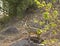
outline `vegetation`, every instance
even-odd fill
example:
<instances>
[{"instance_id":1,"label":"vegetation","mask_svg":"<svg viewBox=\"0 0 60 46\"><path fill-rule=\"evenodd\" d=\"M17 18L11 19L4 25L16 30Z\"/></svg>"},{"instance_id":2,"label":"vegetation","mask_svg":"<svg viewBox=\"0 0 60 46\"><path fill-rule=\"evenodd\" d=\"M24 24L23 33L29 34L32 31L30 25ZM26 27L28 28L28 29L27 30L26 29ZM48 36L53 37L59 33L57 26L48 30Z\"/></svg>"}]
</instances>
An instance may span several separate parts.
<instances>
[{"instance_id":1,"label":"vegetation","mask_svg":"<svg viewBox=\"0 0 60 46\"><path fill-rule=\"evenodd\" d=\"M9 22L9 19L12 19L13 17L19 17L19 18L23 18L24 19L23 16L25 17L24 13L25 14L26 10L29 10L29 8L33 8L33 9L36 8L36 9L40 9L40 14L42 19L34 18L32 21L33 21L34 24L38 24L40 26L36 28L36 33L35 33L38 36L38 38L41 38L41 35L45 33L51 33L52 35L57 35L58 34L57 31L59 31L60 29L59 29L60 27L58 28L59 25L60 24L60 20L59 20L59 11L58 11L57 7L54 6L58 5L59 2L59 0L2 0L4 5L3 5L3 9L5 9L7 11L7 14L4 15L4 18L0 19L0 22L2 24L2 23L4 24L3 22L7 22L8 21ZM49 38L43 39L45 41L41 42L41 44L44 44L45 45L45 44L49 44L50 45L50 44L53 44L59 40L57 38L50 38L50 37ZM28 27L28 30L30 27ZM30 35L30 32L29 32L29 35ZM40 17L37 15L36 16ZM7 7L5 8L5 7ZM29 37L30 38L30 36ZM23 27L24 28L24 27ZM58 28L58 29L57 28ZM33 31L33 30L32 30ZM30 39L29 40L30 40Z\"/></svg>"},{"instance_id":2,"label":"vegetation","mask_svg":"<svg viewBox=\"0 0 60 46\"><path fill-rule=\"evenodd\" d=\"M22 12L25 12L23 11L27 9L25 8L29 8L27 7L33 4L33 0L25 0L27 1L23 0L14 0L16 1L12 0L3 0L4 3L6 1L8 5L9 11L9 16L18 16L16 15L21 16Z\"/></svg>"}]
</instances>

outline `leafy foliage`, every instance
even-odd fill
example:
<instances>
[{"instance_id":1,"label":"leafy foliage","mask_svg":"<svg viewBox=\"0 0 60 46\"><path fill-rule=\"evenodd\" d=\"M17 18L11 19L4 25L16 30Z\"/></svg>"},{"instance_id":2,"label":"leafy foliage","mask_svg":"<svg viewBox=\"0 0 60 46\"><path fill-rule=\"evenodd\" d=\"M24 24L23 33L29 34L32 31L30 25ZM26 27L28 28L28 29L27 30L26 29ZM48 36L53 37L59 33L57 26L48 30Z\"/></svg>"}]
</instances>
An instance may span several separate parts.
<instances>
[{"instance_id":1,"label":"leafy foliage","mask_svg":"<svg viewBox=\"0 0 60 46\"><path fill-rule=\"evenodd\" d=\"M34 19L34 23L38 23L39 21L36 19Z\"/></svg>"},{"instance_id":2,"label":"leafy foliage","mask_svg":"<svg viewBox=\"0 0 60 46\"><path fill-rule=\"evenodd\" d=\"M56 30L52 30L52 32L54 35L58 33L57 32Z\"/></svg>"},{"instance_id":3,"label":"leafy foliage","mask_svg":"<svg viewBox=\"0 0 60 46\"><path fill-rule=\"evenodd\" d=\"M51 22L50 25L52 27L56 27L58 25L53 22Z\"/></svg>"},{"instance_id":4,"label":"leafy foliage","mask_svg":"<svg viewBox=\"0 0 60 46\"><path fill-rule=\"evenodd\" d=\"M58 19L57 17L58 17L59 14L58 14L58 11L56 9L54 9L54 7L53 7L53 3L55 3L56 2L56 0L52 0L52 2L48 2L47 4L46 1L44 1L42 0L42 1L39 1L39 0L5 0L6 1L8 2L8 5L9 7L8 8L9 8L9 14L10 16L18 16L21 17L27 8L28 8L34 4L34 6L37 6L37 8L38 8L43 11L41 14L42 15L42 20L36 19L33 20L34 23L37 24L40 26L39 28L38 27L36 33L37 33L37 35L41 35L42 33L46 33L47 31L50 31L51 29L53 29L57 27L57 23L56 22L57 19ZM57 34L56 30L52 30L52 34L54 34L54 35ZM50 39L50 41L51 43L54 43L56 39ZM43 42L45 44L49 42L49 40L46 40ZM6 17L6 18L0 20L1 21L2 20L2 21L5 21L5 19L7 20L6 18L9 18L9 17ZM60 20L57 21L60 23ZM43 26L43 28L40 28L41 27ZM52 2L54 2L52 3ZM3 0L4 1L4 0Z\"/></svg>"},{"instance_id":5,"label":"leafy foliage","mask_svg":"<svg viewBox=\"0 0 60 46\"><path fill-rule=\"evenodd\" d=\"M54 10L53 4L54 2L55 4L56 0L52 0L53 2L53 3L51 2L50 2L46 4L46 2L44 1L40 2L37 0L35 0L35 2L38 8L42 10L44 11L40 14L42 14L42 19L43 17L42 21L40 20L35 21L41 26L39 27L43 26L43 28L38 28L37 31L37 35L42 35L40 34L46 33L46 32L52 30L52 32L52 34L56 35L58 33L56 32L58 31L54 30L51 29L55 29L57 26L57 24L55 20L59 19L58 18L58 14L59 14L57 10L55 8ZM58 40L56 39L52 39L48 40L44 40L43 44L47 44L49 42L54 43ZM43 9L41 9L41 8L42 8ZM38 21L40 22L37 22ZM59 22L60 22L60 21L59 20ZM39 37L40 36L38 36L38 37Z\"/></svg>"},{"instance_id":6,"label":"leafy foliage","mask_svg":"<svg viewBox=\"0 0 60 46\"><path fill-rule=\"evenodd\" d=\"M45 22L44 21L40 21L39 24L41 26L45 24Z\"/></svg>"},{"instance_id":7,"label":"leafy foliage","mask_svg":"<svg viewBox=\"0 0 60 46\"><path fill-rule=\"evenodd\" d=\"M47 10L45 11L50 11L50 10L52 7L52 3L48 3L45 8Z\"/></svg>"},{"instance_id":8,"label":"leafy foliage","mask_svg":"<svg viewBox=\"0 0 60 46\"><path fill-rule=\"evenodd\" d=\"M43 18L47 20L48 18L49 20L49 12L44 12L43 14Z\"/></svg>"},{"instance_id":9,"label":"leafy foliage","mask_svg":"<svg viewBox=\"0 0 60 46\"><path fill-rule=\"evenodd\" d=\"M22 15L26 9L27 8L35 2L32 0L25 0L27 1L23 0L3 0L3 2L7 1L8 3L9 15L10 16L22 16Z\"/></svg>"},{"instance_id":10,"label":"leafy foliage","mask_svg":"<svg viewBox=\"0 0 60 46\"><path fill-rule=\"evenodd\" d=\"M59 40L57 39L53 38L55 39L45 40L43 40L45 41L41 43L43 44L47 44L47 42L50 46L50 43L53 44Z\"/></svg>"},{"instance_id":11,"label":"leafy foliage","mask_svg":"<svg viewBox=\"0 0 60 46\"><path fill-rule=\"evenodd\" d=\"M37 34L39 35L44 31L42 29L37 29Z\"/></svg>"}]
</instances>

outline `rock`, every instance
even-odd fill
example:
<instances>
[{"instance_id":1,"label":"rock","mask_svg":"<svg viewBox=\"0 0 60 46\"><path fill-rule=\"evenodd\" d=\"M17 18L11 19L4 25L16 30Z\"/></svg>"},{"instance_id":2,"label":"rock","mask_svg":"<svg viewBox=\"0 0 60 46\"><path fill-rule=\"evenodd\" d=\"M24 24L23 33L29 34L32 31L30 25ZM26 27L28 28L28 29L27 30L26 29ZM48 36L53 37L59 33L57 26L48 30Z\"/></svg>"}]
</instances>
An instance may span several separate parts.
<instances>
[{"instance_id":1,"label":"rock","mask_svg":"<svg viewBox=\"0 0 60 46\"><path fill-rule=\"evenodd\" d=\"M27 40L21 40L17 42L12 44L12 45L9 46L25 46L29 44Z\"/></svg>"},{"instance_id":2,"label":"rock","mask_svg":"<svg viewBox=\"0 0 60 46\"><path fill-rule=\"evenodd\" d=\"M9 46L40 46L38 44L30 41L29 43L28 40L24 39L22 40L20 40L15 43L14 43L11 45Z\"/></svg>"},{"instance_id":3,"label":"rock","mask_svg":"<svg viewBox=\"0 0 60 46\"><path fill-rule=\"evenodd\" d=\"M34 42L35 43L39 44L45 40L41 39L37 38L39 37L30 37L30 40Z\"/></svg>"},{"instance_id":4,"label":"rock","mask_svg":"<svg viewBox=\"0 0 60 46\"><path fill-rule=\"evenodd\" d=\"M16 27L10 27L5 30L6 31L1 32L1 34L6 35L18 34L18 31Z\"/></svg>"},{"instance_id":5,"label":"rock","mask_svg":"<svg viewBox=\"0 0 60 46\"><path fill-rule=\"evenodd\" d=\"M30 45L31 46L39 46L35 43L31 42Z\"/></svg>"}]
</instances>

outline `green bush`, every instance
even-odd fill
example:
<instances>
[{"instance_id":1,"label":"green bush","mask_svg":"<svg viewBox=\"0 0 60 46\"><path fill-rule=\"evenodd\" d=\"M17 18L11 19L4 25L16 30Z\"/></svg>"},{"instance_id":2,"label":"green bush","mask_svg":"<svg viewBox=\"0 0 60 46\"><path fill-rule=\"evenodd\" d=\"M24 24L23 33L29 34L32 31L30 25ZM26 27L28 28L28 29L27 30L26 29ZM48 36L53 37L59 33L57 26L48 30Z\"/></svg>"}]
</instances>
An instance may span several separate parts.
<instances>
[{"instance_id":1,"label":"green bush","mask_svg":"<svg viewBox=\"0 0 60 46\"><path fill-rule=\"evenodd\" d=\"M7 1L8 3L8 8L6 9L9 9L9 16L21 16L26 9L27 8L33 4L34 2L34 0L4 0L2 1Z\"/></svg>"}]
</instances>

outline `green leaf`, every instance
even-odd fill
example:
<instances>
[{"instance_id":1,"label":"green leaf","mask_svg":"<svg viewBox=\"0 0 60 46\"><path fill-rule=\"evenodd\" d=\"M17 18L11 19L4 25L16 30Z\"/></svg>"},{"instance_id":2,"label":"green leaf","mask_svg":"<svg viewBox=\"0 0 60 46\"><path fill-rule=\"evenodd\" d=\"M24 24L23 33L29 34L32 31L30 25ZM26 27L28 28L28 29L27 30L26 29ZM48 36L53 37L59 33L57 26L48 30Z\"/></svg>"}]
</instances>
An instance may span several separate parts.
<instances>
[{"instance_id":1,"label":"green leaf","mask_svg":"<svg viewBox=\"0 0 60 46\"><path fill-rule=\"evenodd\" d=\"M50 23L51 27L56 27L58 25L53 22L52 22Z\"/></svg>"},{"instance_id":2,"label":"green leaf","mask_svg":"<svg viewBox=\"0 0 60 46\"><path fill-rule=\"evenodd\" d=\"M52 7L52 3L48 3L45 8L46 11L50 11L50 10Z\"/></svg>"},{"instance_id":3,"label":"green leaf","mask_svg":"<svg viewBox=\"0 0 60 46\"><path fill-rule=\"evenodd\" d=\"M50 25L45 25L44 29L45 31L45 32L50 29Z\"/></svg>"},{"instance_id":4,"label":"green leaf","mask_svg":"<svg viewBox=\"0 0 60 46\"><path fill-rule=\"evenodd\" d=\"M45 24L45 22L41 21L39 23L41 26Z\"/></svg>"},{"instance_id":5,"label":"green leaf","mask_svg":"<svg viewBox=\"0 0 60 46\"><path fill-rule=\"evenodd\" d=\"M44 12L43 14L43 18L47 20L49 17L49 12Z\"/></svg>"},{"instance_id":6,"label":"green leaf","mask_svg":"<svg viewBox=\"0 0 60 46\"><path fill-rule=\"evenodd\" d=\"M56 30L53 30L52 32L53 34L57 34Z\"/></svg>"},{"instance_id":7,"label":"green leaf","mask_svg":"<svg viewBox=\"0 0 60 46\"><path fill-rule=\"evenodd\" d=\"M45 40L41 43L43 44L47 44L49 41L50 40Z\"/></svg>"},{"instance_id":8,"label":"green leaf","mask_svg":"<svg viewBox=\"0 0 60 46\"><path fill-rule=\"evenodd\" d=\"M34 18L34 23L38 23L39 20L35 19Z\"/></svg>"},{"instance_id":9,"label":"green leaf","mask_svg":"<svg viewBox=\"0 0 60 46\"><path fill-rule=\"evenodd\" d=\"M39 34L41 34L43 30L41 29L37 29L37 34L41 35Z\"/></svg>"},{"instance_id":10,"label":"green leaf","mask_svg":"<svg viewBox=\"0 0 60 46\"><path fill-rule=\"evenodd\" d=\"M54 15L58 15L58 11L56 10L54 10L53 13Z\"/></svg>"},{"instance_id":11,"label":"green leaf","mask_svg":"<svg viewBox=\"0 0 60 46\"><path fill-rule=\"evenodd\" d=\"M38 0L34 0L37 5L40 5L40 2Z\"/></svg>"},{"instance_id":12,"label":"green leaf","mask_svg":"<svg viewBox=\"0 0 60 46\"><path fill-rule=\"evenodd\" d=\"M57 39L53 38L55 39L50 39L51 44L52 43L55 43L59 40Z\"/></svg>"}]
</instances>

